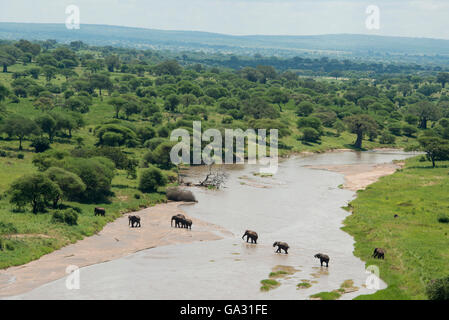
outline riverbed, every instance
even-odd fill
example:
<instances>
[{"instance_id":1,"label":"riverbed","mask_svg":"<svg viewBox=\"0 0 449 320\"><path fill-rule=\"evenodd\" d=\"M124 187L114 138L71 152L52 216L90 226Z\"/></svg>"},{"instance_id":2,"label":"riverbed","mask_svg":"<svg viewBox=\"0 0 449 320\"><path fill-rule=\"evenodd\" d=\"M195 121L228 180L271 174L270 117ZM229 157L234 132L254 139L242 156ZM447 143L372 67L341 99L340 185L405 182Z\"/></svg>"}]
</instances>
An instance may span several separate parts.
<instances>
[{"instance_id":1,"label":"riverbed","mask_svg":"<svg viewBox=\"0 0 449 320\"><path fill-rule=\"evenodd\" d=\"M339 152L293 157L280 162L278 172L273 176L261 176L257 166L232 166L225 169L228 176L225 187L218 191L201 188L191 188L199 203L192 205L184 206L183 210L191 217L219 226L228 231L225 235L221 232L219 240L166 245L142 251L104 263L88 266L80 269L80 289L68 291L65 278L48 283L21 295L12 297L19 299L309 299L310 295L323 291L337 290L345 280L352 280L357 290L343 295L340 299L351 299L358 295L377 291L364 286L369 275L365 270L365 263L353 255L353 238L341 230L343 221L349 213L343 209L355 196L356 192L343 188L345 181L343 173L330 171L338 166L365 168L408 158L413 154L396 151L370 151L366 152ZM281 285L267 292L260 291L260 281L269 278L270 272L278 270L280 265L290 273L277 279ZM259 235L258 244L248 244L240 238L246 229L255 230ZM273 241L286 241L290 246L289 254L274 254ZM313 257L317 252L330 255L329 267L320 267L319 261ZM196 182L203 176L205 168L194 168L188 173L189 179ZM298 288L297 283L309 282L310 288ZM379 288L386 287L381 281Z\"/></svg>"}]
</instances>

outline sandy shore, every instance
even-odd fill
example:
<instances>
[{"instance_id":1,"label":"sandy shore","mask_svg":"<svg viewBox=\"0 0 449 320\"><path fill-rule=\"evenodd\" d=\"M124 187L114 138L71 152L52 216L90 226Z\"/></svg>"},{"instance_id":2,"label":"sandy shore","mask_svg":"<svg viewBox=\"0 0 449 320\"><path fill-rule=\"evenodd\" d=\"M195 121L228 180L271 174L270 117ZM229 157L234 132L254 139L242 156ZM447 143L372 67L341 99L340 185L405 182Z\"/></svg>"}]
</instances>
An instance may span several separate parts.
<instances>
[{"instance_id":1,"label":"sandy shore","mask_svg":"<svg viewBox=\"0 0 449 320\"><path fill-rule=\"evenodd\" d=\"M403 161L398 163L372 164L360 164L338 165L309 166L305 166L314 169L327 170L340 173L344 175L345 181L342 188L354 191L365 189L369 185L375 182L380 178L394 173L404 165Z\"/></svg>"},{"instance_id":2,"label":"sandy shore","mask_svg":"<svg viewBox=\"0 0 449 320\"><path fill-rule=\"evenodd\" d=\"M161 204L132 213L127 214L106 225L102 231L95 235L84 239L53 252L27 264L2 270L0 270L0 297L12 296L26 292L44 284L66 276L66 268L70 265L82 267L114 260L139 251L160 246L198 241L218 240L231 233L215 225L201 221L193 218L192 230L174 228L170 227L170 218L179 213L184 213L179 207L180 203L169 202L165 204ZM128 215L134 215L139 214L142 220L142 228L129 228L128 223Z\"/></svg>"}]
</instances>

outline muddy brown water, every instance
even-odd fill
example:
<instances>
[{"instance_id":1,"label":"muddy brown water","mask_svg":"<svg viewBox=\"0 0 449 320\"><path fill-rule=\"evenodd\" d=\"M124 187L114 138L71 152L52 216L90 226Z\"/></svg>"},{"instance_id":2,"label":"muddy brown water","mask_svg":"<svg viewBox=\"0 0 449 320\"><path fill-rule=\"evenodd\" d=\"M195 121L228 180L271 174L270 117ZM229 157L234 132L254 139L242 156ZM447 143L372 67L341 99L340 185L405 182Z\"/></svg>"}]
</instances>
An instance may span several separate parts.
<instances>
[{"instance_id":1,"label":"muddy brown water","mask_svg":"<svg viewBox=\"0 0 449 320\"><path fill-rule=\"evenodd\" d=\"M67 290L65 278L46 284L29 292L12 298L23 299L308 299L311 294L338 289L345 280L352 280L360 290L343 295L341 299L351 299L358 295L376 292L363 286L368 276L365 270L365 263L353 255L353 238L341 230L343 220L349 214L341 208L354 198L355 192L338 188L344 181L343 174L303 167L309 165L369 164L389 163L394 160L402 160L414 154L395 151L374 151L370 152L344 152L294 157L280 162L277 175L270 177L254 176L258 166L235 166L226 170L229 175L225 189L218 191L192 188L199 202L183 208L188 215L223 227L234 234L221 240L164 246L146 250L109 262L85 267L80 270L80 290ZM260 292L260 281L268 278L269 273L277 266L295 267L296 273L277 279L282 285L267 292ZM240 238L246 228L259 232L258 245L247 244ZM287 241L291 248L288 255L274 253L273 241ZM330 256L329 268L321 268L318 260L313 257L317 253L324 253ZM204 167L190 170L189 178L196 182L202 176ZM312 285L306 289L297 289L297 284L308 279Z\"/></svg>"}]
</instances>

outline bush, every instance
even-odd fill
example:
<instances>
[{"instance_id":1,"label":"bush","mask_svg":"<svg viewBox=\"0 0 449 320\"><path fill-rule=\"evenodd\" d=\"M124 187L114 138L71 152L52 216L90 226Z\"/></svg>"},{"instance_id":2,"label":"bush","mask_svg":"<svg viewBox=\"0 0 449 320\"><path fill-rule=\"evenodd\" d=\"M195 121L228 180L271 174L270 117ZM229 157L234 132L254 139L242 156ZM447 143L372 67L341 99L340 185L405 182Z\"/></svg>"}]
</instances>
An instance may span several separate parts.
<instances>
[{"instance_id":1,"label":"bush","mask_svg":"<svg viewBox=\"0 0 449 320\"><path fill-rule=\"evenodd\" d=\"M379 139L379 142L382 144L394 144L395 142L395 136L387 131L384 131L381 135Z\"/></svg>"},{"instance_id":2,"label":"bush","mask_svg":"<svg viewBox=\"0 0 449 320\"><path fill-rule=\"evenodd\" d=\"M66 210L56 211L54 212L52 218L52 222L57 223L64 223L68 225L77 225L78 217L78 213L73 209L71 208Z\"/></svg>"},{"instance_id":3,"label":"bush","mask_svg":"<svg viewBox=\"0 0 449 320\"><path fill-rule=\"evenodd\" d=\"M303 133L302 140L306 142L315 142L319 141L320 137L320 134L316 129L307 127L303 129Z\"/></svg>"},{"instance_id":4,"label":"bush","mask_svg":"<svg viewBox=\"0 0 449 320\"><path fill-rule=\"evenodd\" d=\"M33 139L31 144L30 146L34 148L36 153L41 153L49 149L50 147L50 142L48 138L44 137L37 137Z\"/></svg>"},{"instance_id":5,"label":"bush","mask_svg":"<svg viewBox=\"0 0 449 320\"><path fill-rule=\"evenodd\" d=\"M12 223L8 223L2 222L0 220L0 235L7 234L15 234L18 232L16 228Z\"/></svg>"},{"instance_id":6,"label":"bush","mask_svg":"<svg viewBox=\"0 0 449 320\"><path fill-rule=\"evenodd\" d=\"M320 119L315 117L303 117L305 118L300 118L297 122L298 129L299 128L305 128L307 127L312 128L318 131L319 132L321 132L322 128L322 124Z\"/></svg>"},{"instance_id":7,"label":"bush","mask_svg":"<svg viewBox=\"0 0 449 320\"><path fill-rule=\"evenodd\" d=\"M138 189L142 192L147 193L156 192L158 187L165 186L167 183L167 179L160 169L153 167L143 171L140 178L139 183Z\"/></svg>"},{"instance_id":8,"label":"bush","mask_svg":"<svg viewBox=\"0 0 449 320\"><path fill-rule=\"evenodd\" d=\"M169 188L166 193L167 197L168 200L177 201L192 202L196 202L196 199L192 192L188 190L184 190L177 187L173 187L175 188Z\"/></svg>"},{"instance_id":9,"label":"bush","mask_svg":"<svg viewBox=\"0 0 449 320\"><path fill-rule=\"evenodd\" d=\"M24 154L20 153L18 155L17 153L17 158L20 159L24 159Z\"/></svg>"},{"instance_id":10,"label":"bush","mask_svg":"<svg viewBox=\"0 0 449 320\"><path fill-rule=\"evenodd\" d=\"M394 123L393 123L388 126L388 130L389 130L391 134L398 136L400 136L402 132L402 127L400 123L398 122Z\"/></svg>"},{"instance_id":11,"label":"bush","mask_svg":"<svg viewBox=\"0 0 449 320\"><path fill-rule=\"evenodd\" d=\"M449 300L449 277L448 277L440 279L434 280L433 280L427 285L426 292L429 299L430 300Z\"/></svg>"},{"instance_id":12,"label":"bush","mask_svg":"<svg viewBox=\"0 0 449 320\"><path fill-rule=\"evenodd\" d=\"M438 217L438 222L443 223L449 223L449 216L445 214L440 214Z\"/></svg>"},{"instance_id":13,"label":"bush","mask_svg":"<svg viewBox=\"0 0 449 320\"><path fill-rule=\"evenodd\" d=\"M416 134L418 130L415 126L406 124L402 128L403 134L409 137L411 137L415 134Z\"/></svg>"}]
</instances>

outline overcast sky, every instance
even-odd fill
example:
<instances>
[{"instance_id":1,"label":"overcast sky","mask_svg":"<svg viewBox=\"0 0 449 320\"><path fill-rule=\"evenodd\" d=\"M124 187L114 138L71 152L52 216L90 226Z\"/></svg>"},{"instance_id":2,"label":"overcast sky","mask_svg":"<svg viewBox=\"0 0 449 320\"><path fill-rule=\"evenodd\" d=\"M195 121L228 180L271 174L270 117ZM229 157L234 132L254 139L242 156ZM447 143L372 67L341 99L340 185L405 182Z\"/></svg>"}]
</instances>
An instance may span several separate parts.
<instances>
[{"instance_id":1,"label":"overcast sky","mask_svg":"<svg viewBox=\"0 0 449 320\"><path fill-rule=\"evenodd\" d=\"M251 34L280 35L305 35L347 33L355 33L437 38L449 39L449 0L267 0L0 0L0 22L25 22L64 23L66 19L65 9L68 4L77 5L80 9L81 24L104 24L172 30L195 30L238 35ZM377 5L380 10L380 30L367 30L365 22L368 16L365 11L369 5Z\"/></svg>"}]
</instances>

